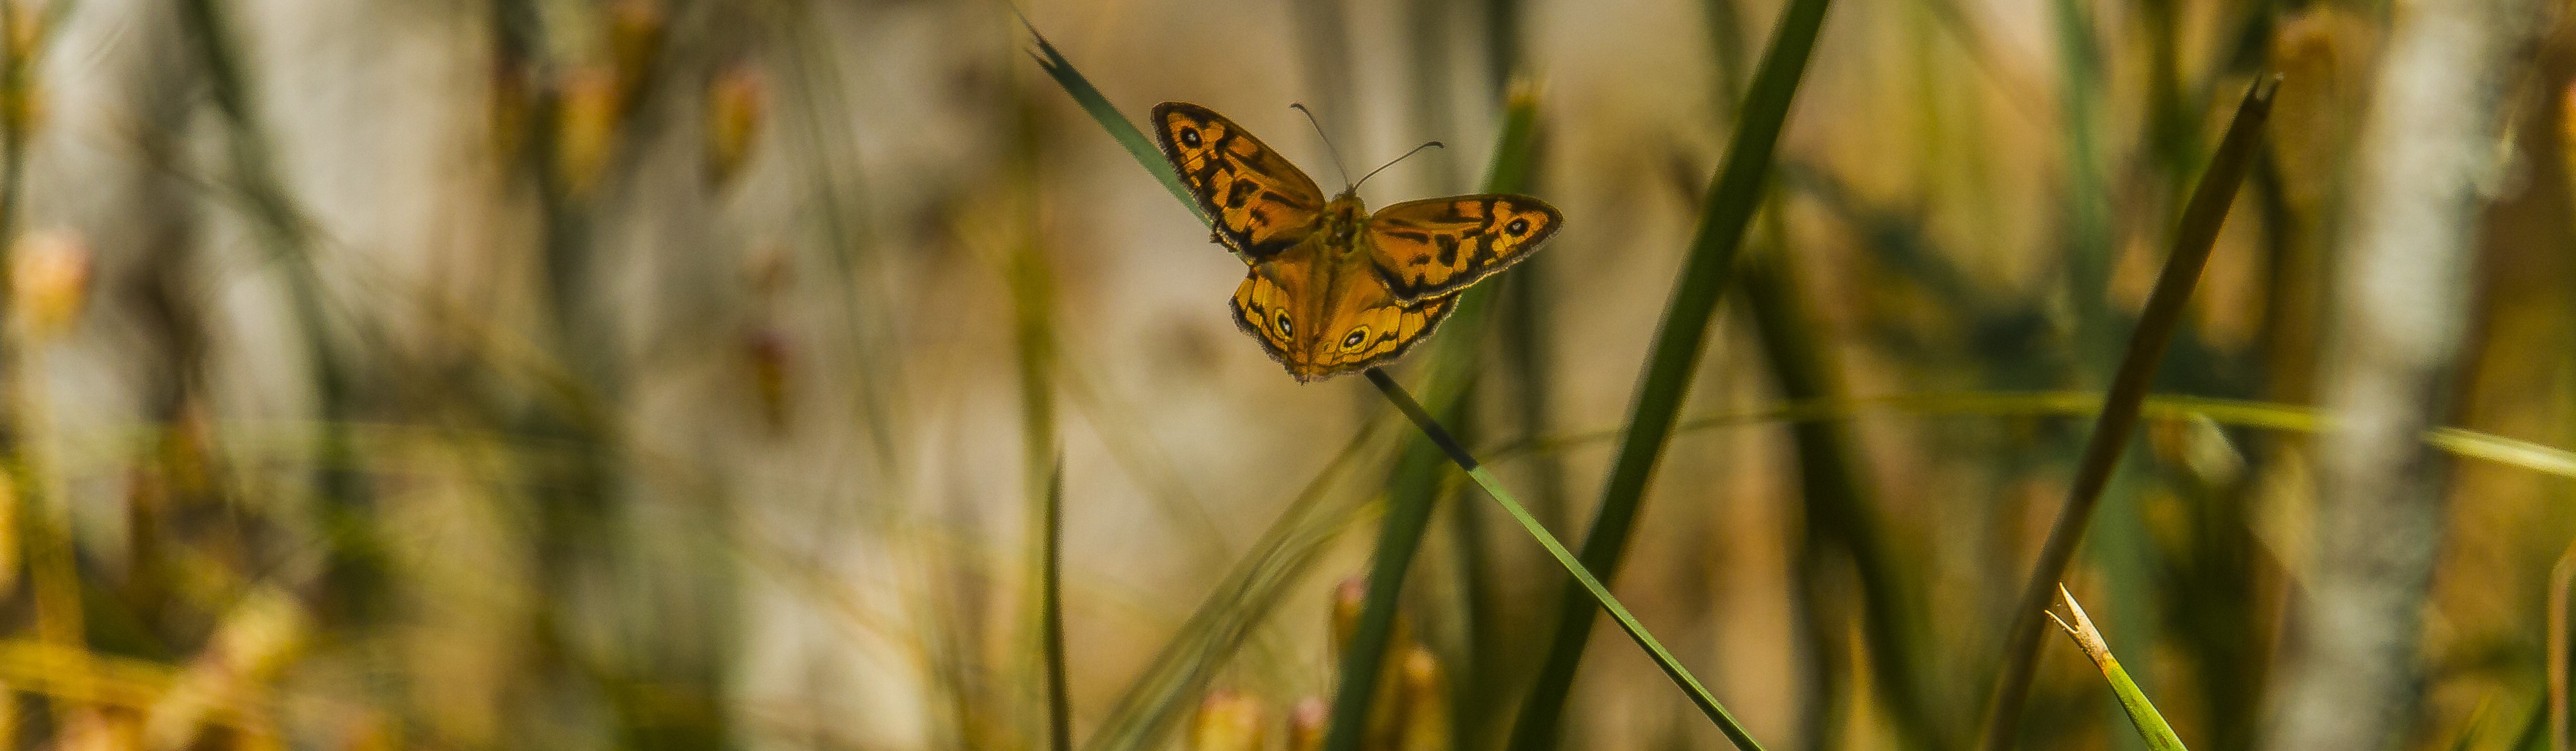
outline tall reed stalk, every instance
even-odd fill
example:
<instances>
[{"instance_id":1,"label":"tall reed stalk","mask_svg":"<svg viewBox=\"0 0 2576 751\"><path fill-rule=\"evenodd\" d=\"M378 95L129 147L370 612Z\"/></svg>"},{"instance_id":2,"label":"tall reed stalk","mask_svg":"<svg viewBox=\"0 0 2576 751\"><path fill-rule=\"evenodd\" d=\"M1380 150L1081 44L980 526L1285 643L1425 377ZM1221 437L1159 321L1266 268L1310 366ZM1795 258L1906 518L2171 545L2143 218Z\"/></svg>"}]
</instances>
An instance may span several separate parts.
<instances>
[{"instance_id":1,"label":"tall reed stalk","mask_svg":"<svg viewBox=\"0 0 2576 751\"><path fill-rule=\"evenodd\" d=\"M2181 324L2186 302L2208 259L2237 189L2249 169L2279 79L2273 77L2250 87L2230 127L2183 212L2173 246L2123 356L2063 504L2018 601L2006 639L2002 670L1985 729L1985 748L2004 751L2014 745L2023 704L2029 692L2047 608L2079 544L2137 424L2141 406L2164 351Z\"/></svg>"},{"instance_id":2,"label":"tall reed stalk","mask_svg":"<svg viewBox=\"0 0 2576 751\"><path fill-rule=\"evenodd\" d=\"M1785 7L1737 114L1737 125L1724 160L1707 190L1685 264L1661 320L1602 499L1581 550L1582 569L1615 578L1646 491L1670 437L1703 350L1711 317L1728 282L1747 227L1762 201L1776 144L1825 17L1828 0L1793 0ZM1552 643L1534 689L1522 706L1508 747L1513 751L1542 751L1557 744L1560 719L1596 615L1593 600L1582 587L1570 587L1560 595Z\"/></svg>"}]
</instances>

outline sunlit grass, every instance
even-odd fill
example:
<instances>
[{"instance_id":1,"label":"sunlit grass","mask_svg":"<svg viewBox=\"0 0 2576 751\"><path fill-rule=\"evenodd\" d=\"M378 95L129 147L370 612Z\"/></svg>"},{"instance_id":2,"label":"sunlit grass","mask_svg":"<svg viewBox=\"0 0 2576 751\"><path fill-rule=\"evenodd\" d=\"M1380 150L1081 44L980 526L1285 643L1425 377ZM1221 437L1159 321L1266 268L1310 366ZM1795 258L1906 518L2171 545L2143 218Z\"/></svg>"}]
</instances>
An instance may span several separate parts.
<instances>
[{"instance_id":1,"label":"sunlit grass","mask_svg":"<svg viewBox=\"0 0 2576 751\"><path fill-rule=\"evenodd\" d=\"M1967 744L2248 751L2308 583L2320 436L2352 423L2315 402L2340 238L2341 185L2374 157L2351 152L2386 36L2410 16L2353 8L2054 2L2027 19L1945 0L1825 18L1823 0L1620 8L1499 1L1261 5L857 3L507 0L376 13L287 14L239 0L189 0L154 11L73 0L0 1L0 10L0 590L0 749L758 748L1415 751L1697 746L1954 751ZM2448 461L2422 693L2402 749L2534 750L2566 735L2576 469L2566 277L2570 94L2527 74L2480 211L2475 326L2444 414L2417 438ZM1566 208L1570 230L1533 262L1472 289L1434 339L1398 365L1324 385L1292 386L1227 328L1214 278L1239 273L1124 165L1132 159L1204 223L1157 151L1112 102L1195 97L1304 101L1354 155L1440 138L1453 148L1394 171L1438 191L1526 191ZM2008 601L2047 533L2041 573L2093 594L2105 633L2066 613L2095 670L2054 646L2017 723L1978 728L2003 660L2002 620L2046 615ZM2292 71L2262 147L2224 135L2227 95L2265 69ZM2169 246L2215 253L2200 293L2150 282ZM2182 207L2202 162L2209 181L2253 183L2219 232L2217 197ZM1641 650L1583 655L1597 607ZM2114 363L2130 324L2171 351ZM2044 530L2056 503L2100 503L2085 554L2082 509Z\"/></svg>"}]
</instances>

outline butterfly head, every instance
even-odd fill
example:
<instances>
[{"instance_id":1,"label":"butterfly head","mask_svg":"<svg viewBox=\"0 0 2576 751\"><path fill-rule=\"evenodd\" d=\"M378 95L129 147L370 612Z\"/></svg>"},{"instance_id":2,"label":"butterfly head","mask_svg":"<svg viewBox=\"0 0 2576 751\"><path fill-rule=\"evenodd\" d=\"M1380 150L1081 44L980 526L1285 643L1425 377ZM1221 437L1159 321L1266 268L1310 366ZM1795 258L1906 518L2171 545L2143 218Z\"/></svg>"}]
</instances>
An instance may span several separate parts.
<instances>
[{"instance_id":1,"label":"butterfly head","mask_svg":"<svg viewBox=\"0 0 2576 751\"><path fill-rule=\"evenodd\" d=\"M1353 191L1346 191L1327 204L1315 226L1329 247L1348 250L1356 247L1358 233L1369 217L1361 199Z\"/></svg>"}]
</instances>

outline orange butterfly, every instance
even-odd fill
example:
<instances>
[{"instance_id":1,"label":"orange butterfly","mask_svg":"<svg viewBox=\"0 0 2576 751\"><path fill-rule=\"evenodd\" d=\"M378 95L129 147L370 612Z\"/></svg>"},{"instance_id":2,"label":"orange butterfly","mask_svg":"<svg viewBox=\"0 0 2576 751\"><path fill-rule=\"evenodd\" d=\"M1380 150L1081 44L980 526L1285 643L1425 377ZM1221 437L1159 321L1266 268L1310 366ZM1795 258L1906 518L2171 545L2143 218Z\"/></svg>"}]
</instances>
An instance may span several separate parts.
<instances>
[{"instance_id":1,"label":"orange butterfly","mask_svg":"<svg viewBox=\"0 0 2576 751\"><path fill-rule=\"evenodd\" d=\"M1542 200L1517 194L1478 194L1399 203L1369 214L1356 194L1356 183L1329 201L1309 177L1235 123L1200 105L1167 101L1153 108L1153 125L1162 150L1214 224L1214 238L1240 253L1252 267L1232 298L1235 321L1300 381L1313 381L1390 362L1426 336L1455 308L1457 292L1519 261L1562 226L1561 213Z\"/></svg>"}]
</instances>

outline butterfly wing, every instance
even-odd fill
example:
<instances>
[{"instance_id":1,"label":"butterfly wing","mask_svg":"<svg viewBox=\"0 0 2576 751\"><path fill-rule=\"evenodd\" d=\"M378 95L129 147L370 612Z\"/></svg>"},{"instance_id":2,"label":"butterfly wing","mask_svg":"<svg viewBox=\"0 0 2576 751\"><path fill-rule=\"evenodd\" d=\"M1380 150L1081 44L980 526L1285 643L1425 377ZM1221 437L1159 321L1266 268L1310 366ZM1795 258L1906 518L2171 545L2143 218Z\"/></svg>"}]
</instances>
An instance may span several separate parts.
<instances>
[{"instance_id":1,"label":"butterfly wing","mask_svg":"<svg viewBox=\"0 0 2576 751\"><path fill-rule=\"evenodd\" d=\"M1215 220L1215 236L1250 260L1257 262L1294 247L1311 232L1328 200L1312 179L1235 123L1200 105L1167 101L1153 108L1152 121L1159 145L1201 207Z\"/></svg>"},{"instance_id":2,"label":"butterfly wing","mask_svg":"<svg viewBox=\"0 0 2576 751\"><path fill-rule=\"evenodd\" d=\"M1310 382L1388 362L1399 357L1428 336L1455 307L1455 296L1444 296L1408 302L1396 300L1365 268L1353 267L1326 282L1332 289L1317 296L1296 288L1313 278L1263 273L1271 264L1257 265L1238 288L1232 300L1236 323L1261 342L1263 349L1300 381Z\"/></svg>"},{"instance_id":3,"label":"butterfly wing","mask_svg":"<svg viewBox=\"0 0 2576 751\"><path fill-rule=\"evenodd\" d=\"M1546 202L1524 195L1482 194L1398 203L1380 210L1368 220L1366 234L1374 267L1396 300L1411 301L1450 295L1519 261L1561 227L1561 214Z\"/></svg>"}]
</instances>

